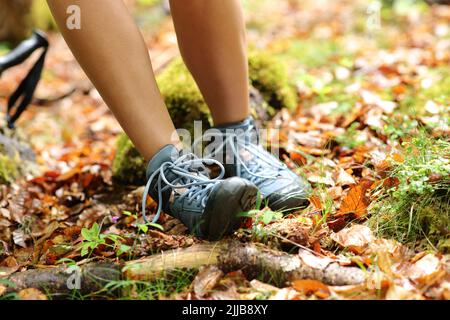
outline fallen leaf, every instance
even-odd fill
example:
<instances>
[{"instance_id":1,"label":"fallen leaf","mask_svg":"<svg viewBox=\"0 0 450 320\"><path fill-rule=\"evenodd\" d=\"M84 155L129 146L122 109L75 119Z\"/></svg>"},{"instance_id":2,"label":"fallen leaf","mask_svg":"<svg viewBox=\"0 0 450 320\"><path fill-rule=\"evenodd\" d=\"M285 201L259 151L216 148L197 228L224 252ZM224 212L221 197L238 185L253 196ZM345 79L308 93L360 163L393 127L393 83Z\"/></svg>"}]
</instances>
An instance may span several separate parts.
<instances>
[{"instance_id":1,"label":"fallen leaf","mask_svg":"<svg viewBox=\"0 0 450 320\"><path fill-rule=\"evenodd\" d=\"M318 196L314 195L312 195L309 199L309 201L313 204L316 209L320 210L322 209L322 205L321 200Z\"/></svg>"},{"instance_id":2,"label":"fallen leaf","mask_svg":"<svg viewBox=\"0 0 450 320\"><path fill-rule=\"evenodd\" d=\"M272 300L299 300L300 298L298 293L299 292L292 288L281 288L276 294L269 299Z\"/></svg>"},{"instance_id":3,"label":"fallen leaf","mask_svg":"<svg viewBox=\"0 0 450 320\"><path fill-rule=\"evenodd\" d=\"M47 296L44 294L39 290L34 288L26 288L28 289L24 289L18 292L18 297L22 300L48 300Z\"/></svg>"},{"instance_id":4,"label":"fallen leaf","mask_svg":"<svg viewBox=\"0 0 450 320\"><path fill-rule=\"evenodd\" d=\"M327 257L320 257L310 252L309 250L301 249L298 254L302 261L307 265L313 268L318 269L325 269L329 264L333 262L333 260Z\"/></svg>"},{"instance_id":5,"label":"fallen leaf","mask_svg":"<svg viewBox=\"0 0 450 320\"><path fill-rule=\"evenodd\" d=\"M432 254L427 254L409 267L406 274L412 280L416 282L421 282L431 278L434 274L438 273L441 269L441 265L440 260L436 255Z\"/></svg>"},{"instance_id":6,"label":"fallen leaf","mask_svg":"<svg viewBox=\"0 0 450 320\"><path fill-rule=\"evenodd\" d=\"M350 214L354 214L357 219L365 215L366 215L366 210L369 204L369 201L365 194L367 190L370 186L366 183L360 183L360 184L352 186L349 191L347 195L343 200L340 208L336 215L336 216L340 216Z\"/></svg>"},{"instance_id":7,"label":"fallen leaf","mask_svg":"<svg viewBox=\"0 0 450 320\"><path fill-rule=\"evenodd\" d=\"M354 253L359 254L363 252L374 239L372 231L368 227L361 225L357 224L347 228L343 229L337 233L332 233L330 237L333 240L341 246L348 249Z\"/></svg>"},{"instance_id":8,"label":"fallen leaf","mask_svg":"<svg viewBox=\"0 0 450 320\"><path fill-rule=\"evenodd\" d=\"M336 180L336 184L342 186L351 185L356 183L353 177L343 169L341 168L340 167L339 173Z\"/></svg>"},{"instance_id":9,"label":"fallen leaf","mask_svg":"<svg viewBox=\"0 0 450 320\"><path fill-rule=\"evenodd\" d=\"M305 279L303 280L297 280L292 283L292 287L296 290L307 295L315 294L316 295L321 298L326 298L330 295L330 291L327 285L326 285L321 282L316 280Z\"/></svg>"},{"instance_id":10,"label":"fallen leaf","mask_svg":"<svg viewBox=\"0 0 450 320\"><path fill-rule=\"evenodd\" d=\"M308 176L308 180L313 183L323 184L333 186L335 186L335 183L333 179L332 178L332 173L328 171L323 175L324 174L318 175L310 175Z\"/></svg>"},{"instance_id":11,"label":"fallen leaf","mask_svg":"<svg viewBox=\"0 0 450 320\"><path fill-rule=\"evenodd\" d=\"M385 299L388 300L421 300L425 299L422 296L416 289L412 288L406 288L403 286L393 283L389 288L386 294Z\"/></svg>"},{"instance_id":12,"label":"fallen leaf","mask_svg":"<svg viewBox=\"0 0 450 320\"><path fill-rule=\"evenodd\" d=\"M273 295L278 293L280 290L280 289L276 287L269 284L267 284L257 280L258 279L252 279L254 280L250 281L250 286L257 291L261 293Z\"/></svg>"},{"instance_id":13,"label":"fallen leaf","mask_svg":"<svg viewBox=\"0 0 450 320\"><path fill-rule=\"evenodd\" d=\"M212 265L201 268L199 272L192 283L194 292L197 298L201 298L205 297L218 283L225 274L216 266Z\"/></svg>"}]
</instances>

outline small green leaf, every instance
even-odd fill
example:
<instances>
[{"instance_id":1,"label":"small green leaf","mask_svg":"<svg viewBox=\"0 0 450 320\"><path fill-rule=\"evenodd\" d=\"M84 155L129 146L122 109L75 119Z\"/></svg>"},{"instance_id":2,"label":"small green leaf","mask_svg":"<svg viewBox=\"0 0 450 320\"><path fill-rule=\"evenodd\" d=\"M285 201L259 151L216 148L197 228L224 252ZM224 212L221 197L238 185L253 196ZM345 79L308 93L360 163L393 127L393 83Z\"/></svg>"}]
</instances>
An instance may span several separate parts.
<instances>
[{"instance_id":1,"label":"small green leaf","mask_svg":"<svg viewBox=\"0 0 450 320\"><path fill-rule=\"evenodd\" d=\"M123 211L122 213L127 216L133 216L133 214L129 211Z\"/></svg>"},{"instance_id":2,"label":"small green leaf","mask_svg":"<svg viewBox=\"0 0 450 320\"><path fill-rule=\"evenodd\" d=\"M117 255L119 256L131 250L131 247L127 245L121 244L118 251L117 250Z\"/></svg>"},{"instance_id":3,"label":"small green leaf","mask_svg":"<svg viewBox=\"0 0 450 320\"><path fill-rule=\"evenodd\" d=\"M149 223L147 224L149 227L153 227L158 229L162 231L164 231L164 229L160 224L154 223Z\"/></svg>"},{"instance_id":4,"label":"small green leaf","mask_svg":"<svg viewBox=\"0 0 450 320\"><path fill-rule=\"evenodd\" d=\"M144 233L147 233L148 231L148 226L144 224L139 224L138 227L138 229Z\"/></svg>"},{"instance_id":5,"label":"small green leaf","mask_svg":"<svg viewBox=\"0 0 450 320\"><path fill-rule=\"evenodd\" d=\"M85 228L84 227L81 231L82 236L84 240L86 240L90 241L92 237L91 238L91 234L89 230L90 229Z\"/></svg>"},{"instance_id":6,"label":"small green leaf","mask_svg":"<svg viewBox=\"0 0 450 320\"><path fill-rule=\"evenodd\" d=\"M81 249L81 253L80 253L82 257L87 255L89 251L89 248L86 246L82 246Z\"/></svg>"}]
</instances>

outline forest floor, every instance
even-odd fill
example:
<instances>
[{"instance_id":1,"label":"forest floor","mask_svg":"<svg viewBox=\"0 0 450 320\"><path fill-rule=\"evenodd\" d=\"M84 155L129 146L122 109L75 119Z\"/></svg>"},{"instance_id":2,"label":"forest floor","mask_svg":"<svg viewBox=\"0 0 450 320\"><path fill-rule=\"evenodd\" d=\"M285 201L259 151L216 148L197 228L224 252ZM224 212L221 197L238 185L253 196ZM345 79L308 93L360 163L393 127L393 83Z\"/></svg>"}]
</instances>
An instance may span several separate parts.
<instances>
[{"instance_id":1,"label":"forest floor","mask_svg":"<svg viewBox=\"0 0 450 320\"><path fill-rule=\"evenodd\" d=\"M314 190L307 208L286 216L263 207L250 213L245 226L227 240L252 243L300 257L307 266L319 269L330 263L361 268L366 276L363 283L340 286L327 284L315 279L299 279L281 284L261 275L250 278L241 271L221 272L213 267L169 271L167 275L148 282L121 280L97 292L84 295L73 293L73 299L92 299L109 297L111 286L122 289L121 299L450 299L450 74L450 6L430 6L419 1L398 0L395 7L383 6L378 24L376 9L366 1L265 1L246 0L245 4L249 43L284 59L298 90L300 101L296 111L281 110L267 126L281 131L280 157L294 170L308 179ZM48 270L57 265L82 265L88 262L133 260L174 249L191 247L205 242L190 235L179 221L163 214L157 227L145 226L140 215L141 187L118 186L112 182L111 167L120 127L80 68L59 33L49 32L51 45L45 70L32 107L22 117L17 126L36 154L36 166L25 177L0 186L0 299L52 299L52 294L43 290L28 289L10 293L7 277L31 269ZM169 17L158 7L147 8L136 5L134 10L157 70L161 70L178 52L174 31ZM0 82L0 105L4 106L8 96L27 72L29 64L6 71Z\"/></svg>"}]
</instances>

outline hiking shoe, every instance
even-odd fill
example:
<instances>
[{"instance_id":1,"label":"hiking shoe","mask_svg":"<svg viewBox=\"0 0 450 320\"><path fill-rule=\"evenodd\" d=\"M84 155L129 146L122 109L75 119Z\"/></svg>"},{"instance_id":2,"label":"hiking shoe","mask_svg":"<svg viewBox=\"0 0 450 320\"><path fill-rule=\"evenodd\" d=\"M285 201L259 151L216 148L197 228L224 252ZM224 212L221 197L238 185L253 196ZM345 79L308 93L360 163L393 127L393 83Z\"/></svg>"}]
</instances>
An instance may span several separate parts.
<instances>
[{"instance_id":1,"label":"hiking shoe","mask_svg":"<svg viewBox=\"0 0 450 320\"><path fill-rule=\"evenodd\" d=\"M243 218L241 214L254 208L258 194L256 186L247 180L236 177L224 180L222 179L225 173L223 165L214 160L200 159L191 153L183 155L172 145L167 145L158 152L148 164L146 175L148 180L143 196L142 209L144 219L148 222L145 209L148 194L159 204L153 224L158 220L162 211L182 221L194 235L211 240L217 240L239 228ZM217 164L221 168L222 172L217 178L211 179L204 164L209 165Z\"/></svg>"},{"instance_id":2,"label":"hiking shoe","mask_svg":"<svg viewBox=\"0 0 450 320\"><path fill-rule=\"evenodd\" d=\"M308 198L311 192L311 188L308 182L293 172L277 158L272 155L259 143L258 131L251 116L241 122L216 127L207 131L202 139L209 141L213 139L215 140L205 148L205 158L216 159L224 164L227 177L237 176L245 179L256 185L264 198L268 200L268 205L272 210L287 212L306 207L309 203Z\"/></svg>"}]
</instances>

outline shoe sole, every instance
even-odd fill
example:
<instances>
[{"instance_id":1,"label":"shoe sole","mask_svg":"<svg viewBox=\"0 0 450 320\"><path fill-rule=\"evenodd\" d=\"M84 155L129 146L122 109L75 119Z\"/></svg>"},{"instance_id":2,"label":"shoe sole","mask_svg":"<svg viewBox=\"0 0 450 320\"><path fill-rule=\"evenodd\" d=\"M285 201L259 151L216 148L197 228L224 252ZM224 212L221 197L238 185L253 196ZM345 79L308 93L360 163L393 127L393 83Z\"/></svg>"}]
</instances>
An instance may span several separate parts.
<instances>
[{"instance_id":1,"label":"shoe sole","mask_svg":"<svg viewBox=\"0 0 450 320\"><path fill-rule=\"evenodd\" d=\"M203 237L211 241L216 241L227 235L231 234L239 228L244 218L241 214L255 208L258 195L258 190L256 186L250 182L240 178L234 177L225 180L213 189L210 195L204 212L205 216L205 221L201 228Z\"/></svg>"}]
</instances>

